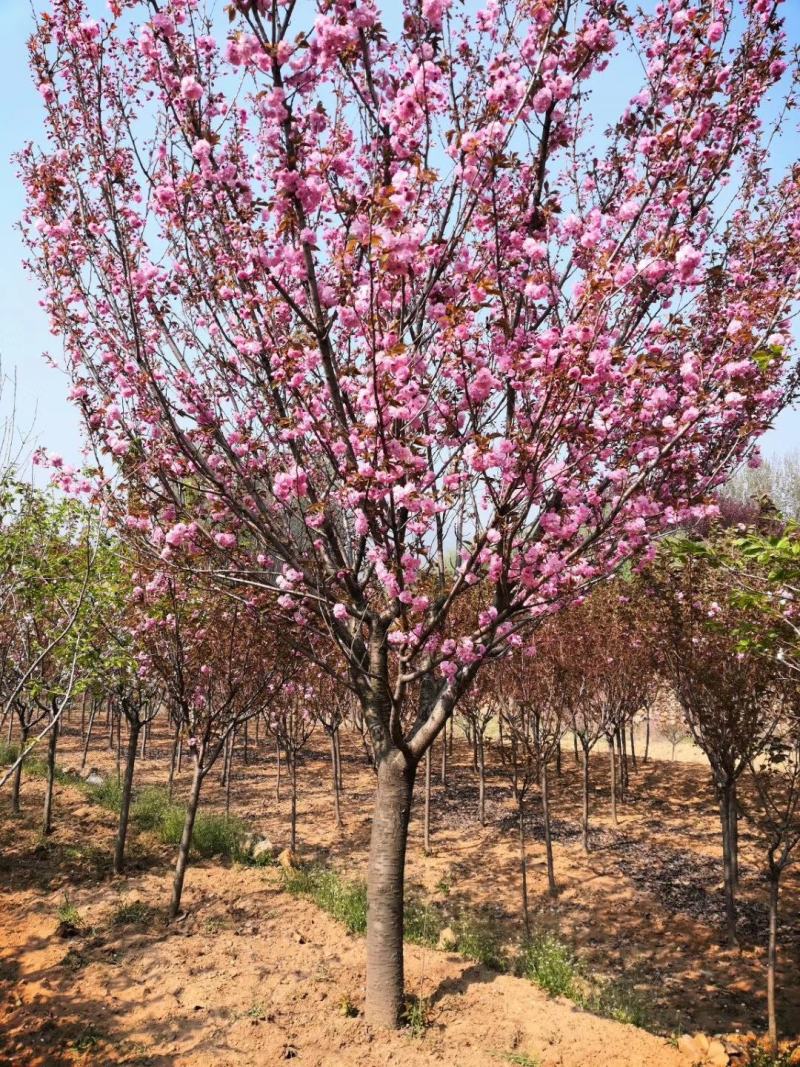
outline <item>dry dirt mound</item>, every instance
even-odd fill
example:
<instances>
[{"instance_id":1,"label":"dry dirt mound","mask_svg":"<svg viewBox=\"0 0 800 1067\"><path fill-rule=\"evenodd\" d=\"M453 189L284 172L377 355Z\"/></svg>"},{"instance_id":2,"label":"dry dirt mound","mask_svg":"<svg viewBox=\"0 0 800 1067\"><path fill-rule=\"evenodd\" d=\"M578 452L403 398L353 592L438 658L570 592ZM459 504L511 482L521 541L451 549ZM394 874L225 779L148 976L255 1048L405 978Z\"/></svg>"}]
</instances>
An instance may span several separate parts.
<instances>
[{"instance_id":1,"label":"dry dirt mound","mask_svg":"<svg viewBox=\"0 0 800 1067\"><path fill-rule=\"evenodd\" d=\"M4 905L0 913L0 1064L22 1067L76 1063L211 1067L279 1064L294 1059L311 1067L368 1067L393 1063L471 1067L526 1061L558 1067L688 1067L688 1061L670 1044L645 1032L582 1012L568 1001L550 999L527 981L497 974L452 955L408 946L407 951L408 990L429 1003L427 1027L415 1037L409 1030L387 1035L370 1032L361 1017L365 946L311 904L284 893L277 872L207 865L193 869L187 890L185 918L167 927L160 913L168 891L169 870L159 862L114 882L95 866L87 842L105 839L112 827L109 815L84 807L79 819L66 818L48 845L37 843L32 821L1 820ZM78 932L58 927L66 887L80 920Z\"/></svg>"}]
</instances>

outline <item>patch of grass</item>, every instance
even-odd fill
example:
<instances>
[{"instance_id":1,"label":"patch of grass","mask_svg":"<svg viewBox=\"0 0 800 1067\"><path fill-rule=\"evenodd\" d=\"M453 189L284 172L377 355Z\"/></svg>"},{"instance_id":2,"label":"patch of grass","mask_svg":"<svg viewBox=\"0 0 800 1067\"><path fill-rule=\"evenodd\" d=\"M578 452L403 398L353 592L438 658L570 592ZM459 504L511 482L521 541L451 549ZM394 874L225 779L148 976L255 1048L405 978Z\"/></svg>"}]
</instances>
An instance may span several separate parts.
<instances>
[{"instance_id":1,"label":"patch of grass","mask_svg":"<svg viewBox=\"0 0 800 1067\"><path fill-rule=\"evenodd\" d=\"M197 814L192 834L192 848L196 855L204 858L219 855L234 859L245 859L243 846L247 833L247 825L238 818L200 810ZM186 807L170 800L166 791L155 786L143 790L135 796L131 811L131 819L139 829L155 832L164 844L178 845L181 839L186 815Z\"/></svg>"},{"instance_id":2,"label":"patch of grass","mask_svg":"<svg viewBox=\"0 0 800 1067\"><path fill-rule=\"evenodd\" d=\"M623 981L609 981L594 985L588 994L576 998L579 1005L594 1014L613 1019L618 1022L632 1025L647 1029L649 1022L649 1015L644 1000L641 995L627 983Z\"/></svg>"},{"instance_id":3,"label":"patch of grass","mask_svg":"<svg viewBox=\"0 0 800 1067\"><path fill-rule=\"evenodd\" d=\"M284 871L284 885L288 892L297 895L307 896L326 912L339 921L353 934L362 934L366 931L367 917L367 900L366 883L362 881L349 882L341 878L335 871L313 866Z\"/></svg>"},{"instance_id":4,"label":"patch of grass","mask_svg":"<svg viewBox=\"0 0 800 1067\"><path fill-rule=\"evenodd\" d=\"M19 746L15 743L10 744L6 741L0 741L0 765L9 765L14 763L17 759L19 755Z\"/></svg>"},{"instance_id":5,"label":"patch of grass","mask_svg":"<svg viewBox=\"0 0 800 1067\"><path fill-rule=\"evenodd\" d=\"M578 994L578 965L571 949L554 934L538 934L525 944L516 962L516 968L519 973L534 982L551 995L556 996L565 996L575 1000Z\"/></svg>"},{"instance_id":6,"label":"patch of grass","mask_svg":"<svg viewBox=\"0 0 800 1067\"><path fill-rule=\"evenodd\" d=\"M84 788L88 799L97 804L106 810L118 813L121 807L122 799L122 784L112 777L108 777L99 785L89 785L84 783Z\"/></svg>"},{"instance_id":7,"label":"patch of grass","mask_svg":"<svg viewBox=\"0 0 800 1067\"><path fill-rule=\"evenodd\" d=\"M84 926L84 922L78 910L67 894L65 894L64 899L57 911L57 917L62 928L70 928L75 931L81 930Z\"/></svg>"},{"instance_id":8,"label":"patch of grass","mask_svg":"<svg viewBox=\"0 0 800 1067\"><path fill-rule=\"evenodd\" d=\"M113 925L141 925L151 920L155 914L155 908L139 899L119 904L113 913L112 920Z\"/></svg>"},{"instance_id":9,"label":"patch of grass","mask_svg":"<svg viewBox=\"0 0 800 1067\"><path fill-rule=\"evenodd\" d=\"M430 1023L430 1004L428 998L413 996L406 997L406 1003L403 1018L410 1031L412 1036L418 1038L423 1036Z\"/></svg>"},{"instance_id":10,"label":"patch of grass","mask_svg":"<svg viewBox=\"0 0 800 1067\"><path fill-rule=\"evenodd\" d=\"M243 822L236 817L201 811L197 813L192 838L192 847L199 856L206 858L219 855L235 859L243 854L243 843L247 833L247 828Z\"/></svg>"},{"instance_id":11,"label":"patch of grass","mask_svg":"<svg viewBox=\"0 0 800 1067\"><path fill-rule=\"evenodd\" d=\"M446 924L439 911L416 896L410 896L405 900L404 917L404 939L411 943L432 948L436 947L441 932Z\"/></svg>"},{"instance_id":12,"label":"patch of grass","mask_svg":"<svg viewBox=\"0 0 800 1067\"><path fill-rule=\"evenodd\" d=\"M76 1052L81 1053L88 1052L97 1047L102 1039L102 1035L95 1027L90 1025L75 1039L72 1046Z\"/></svg>"},{"instance_id":13,"label":"patch of grass","mask_svg":"<svg viewBox=\"0 0 800 1067\"><path fill-rule=\"evenodd\" d=\"M266 1019L266 1011L263 1004L259 1002L254 1002L245 1014L248 1018L259 1021L262 1021Z\"/></svg>"},{"instance_id":14,"label":"patch of grass","mask_svg":"<svg viewBox=\"0 0 800 1067\"><path fill-rule=\"evenodd\" d=\"M156 787L149 787L140 791L135 795L131 809L131 819L140 830L160 830L168 813L172 810L180 813L181 829L183 820L183 810L170 801L166 791Z\"/></svg>"},{"instance_id":15,"label":"patch of grass","mask_svg":"<svg viewBox=\"0 0 800 1067\"><path fill-rule=\"evenodd\" d=\"M357 1017L359 1013L358 1008L351 998L349 994L344 994L339 1001L339 1008L340 1014L347 1018L353 1018Z\"/></svg>"},{"instance_id":16,"label":"patch of grass","mask_svg":"<svg viewBox=\"0 0 800 1067\"><path fill-rule=\"evenodd\" d=\"M516 1065L516 1067L540 1067L540 1061L523 1052L510 1052L503 1055L504 1060L510 1064Z\"/></svg>"},{"instance_id":17,"label":"patch of grass","mask_svg":"<svg viewBox=\"0 0 800 1067\"><path fill-rule=\"evenodd\" d=\"M454 927L456 938L456 951L463 956L499 972L506 972L509 968L509 962L504 951L500 935L494 924L489 919L473 914L463 914L457 920Z\"/></svg>"}]
</instances>

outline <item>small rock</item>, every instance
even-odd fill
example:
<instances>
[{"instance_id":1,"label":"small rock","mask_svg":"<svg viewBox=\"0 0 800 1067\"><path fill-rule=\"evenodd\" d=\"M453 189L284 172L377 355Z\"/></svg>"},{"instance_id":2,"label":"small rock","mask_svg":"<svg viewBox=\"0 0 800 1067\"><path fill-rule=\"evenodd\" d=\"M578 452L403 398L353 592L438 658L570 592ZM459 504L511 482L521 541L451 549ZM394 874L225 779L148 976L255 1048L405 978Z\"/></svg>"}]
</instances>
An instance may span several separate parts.
<instances>
[{"instance_id":1,"label":"small rock","mask_svg":"<svg viewBox=\"0 0 800 1067\"><path fill-rule=\"evenodd\" d=\"M106 780L99 770L91 767L89 770L84 772L82 777L85 783L91 786L102 786Z\"/></svg>"}]
</instances>

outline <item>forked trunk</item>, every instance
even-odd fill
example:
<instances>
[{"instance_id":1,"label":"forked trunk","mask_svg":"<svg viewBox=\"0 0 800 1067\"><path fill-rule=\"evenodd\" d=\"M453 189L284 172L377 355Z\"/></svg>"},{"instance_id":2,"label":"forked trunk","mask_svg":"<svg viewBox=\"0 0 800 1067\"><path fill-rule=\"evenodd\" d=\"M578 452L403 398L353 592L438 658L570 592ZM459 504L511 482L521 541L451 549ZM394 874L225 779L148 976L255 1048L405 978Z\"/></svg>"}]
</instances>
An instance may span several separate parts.
<instances>
[{"instance_id":1,"label":"forked trunk","mask_svg":"<svg viewBox=\"0 0 800 1067\"><path fill-rule=\"evenodd\" d=\"M371 1026L394 1028L399 1025L403 1009L404 980L403 957L403 909L405 857L415 771L397 751L380 760L377 772L377 786L372 824L367 883L368 907L367 948L366 1020Z\"/></svg>"},{"instance_id":2,"label":"forked trunk","mask_svg":"<svg viewBox=\"0 0 800 1067\"><path fill-rule=\"evenodd\" d=\"M194 825L198 807L203 776L200 760L195 755L195 764L191 788L187 802L186 813L176 864L169 914L170 919L176 918L179 912L186 870L189 856Z\"/></svg>"},{"instance_id":3,"label":"forked trunk","mask_svg":"<svg viewBox=\"0 0 800 1067\"><path fill-rule=\"evenodd\" d=\"M130 730L121 798L119 818L113 860L113 872L118 875L123 872L125 864L125 852L135 765L137 750L137 742L140 731L139 721L133 720L130 724Z\"/></svg>"},{"instance_id":4,"label":"forked trunk","mask_svg":"<svg viewBox=\"0 0 800 1067\"><path fill-rule=\"evenodd\" d=\"M43 814L43 832L46 836L52 832L52 812L56 762L56 751L58 731L58 723L54 722L51 728L48 740L47 775Z\"/></svg>"}]
</instances>

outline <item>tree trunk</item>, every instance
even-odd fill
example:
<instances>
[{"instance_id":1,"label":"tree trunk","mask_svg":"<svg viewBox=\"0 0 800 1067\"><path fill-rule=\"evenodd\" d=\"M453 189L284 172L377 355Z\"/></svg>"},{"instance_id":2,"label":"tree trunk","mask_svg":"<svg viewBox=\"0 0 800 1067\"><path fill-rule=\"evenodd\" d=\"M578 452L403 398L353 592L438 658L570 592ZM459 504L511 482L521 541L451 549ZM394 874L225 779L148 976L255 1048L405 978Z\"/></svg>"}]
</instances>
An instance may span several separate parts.
<instances>
[{"instance_id":1,"label":"tree trunk","mask_svg":"<svg viewBox=\"0 0 800 1067\"><path fill-rule=\"evenodd\" d=\"M19 814L21 810L20 799L22 772L24 761L20 761L15 770L12 782L12 794L11 798L12 810L13 814ZM26 726L21 724L20 731L20 755L24 752L28 737L29 730Z\"/></svg>"},{"instance_id":2,"label":"tree trunk","mask_svg":"<svg viewBox=\"0 0 800 1067\"><path fill-rule=\"evenodd\" d=\"M332 776L333 789L335 824L337 830L341 830L342 824L339 789L339 776L336 741L336 736L335 731L330 734Z\"/></svg>"},{"instance_id":3,"label":"tree trunk","mask_svg":"<svg viewBox=\"0 0 800 1067\"><path fill-rule=\"evenodd\" d=\"M195 755L195 764L191 788L187 802L186 814L176 864L171 901L169 911L169 919L175 919L179 913L182 893L191 844L193 829L197 812L203 778L203 773L199 758Z\"/></svg>"},{"instance_id":4,"label":"tree trunk","mask_svg":"<svg viewBox=\"0 0 800 1067\"><path fill-rule=\"evenodd\" d=\"M443 787L446 786L447 776L448 762L447 739L446 728L442 731L441 738L441 765L440 780Z\"/></svg>"},{"instance_id":5,"label":"tree trunk","mask_svg":"<svg viewBox=\"0 0 800 1067\"><path fill-rule=\"evenodd\" d=\"M478 756L479 796L479 819L481 827L485 826L485 758L484 737L483 733L476 731Z\"/></svg>"},{"instance_id":6,"label":"tree trunk","mask_svg":"<svg viewBox=\"0 0 800 1067\"><path fill-rule=\"evenodd\" d=\"M541 797L545 842L548 885L548 891L551 896L555 896L557 892L557 886L555 880L549 808L547 762L543 759L541 765L541 775L540 779Z\"/></svg>"},{"instance_id":7,"label":"tree trunk","mask_svg":"<svg viewBox=\"0 0 800 1067\"><path fill-rule=\"evenodd\" d=\"M56 721L51 728L48 740L47 769L47 775L43 814L43 832L46 836L52 832L52 813L56 763L56 750L59 725Z\"/></svg>"},{"instance_id":8,"label":"tree trunk","mask_svg":"<svg viewBox=\"0 0 800 1067\"><path fill-rule=\"evenodd\" d=\"M609 740L610 766L610 783L612 820L614 825L618 826L617 803L617 781L615 751L615 746L613 736Z\"/></svg>"},{"instance_id":9,"label":"tree trunk","mask_svg":"<svg viewBox=\"0 0 800 1067\"><path fill-rule=\"evenodd\" d=\"M424 851L426 855L430 855L430 822L431 800L431 750L429 746L425 753L424 799L423 834L424 841L423 842Z\"/></svg>"},{"instance_id":10,"label":"tree trunk","mask_svg":"<svg viewBox=\"0 0 800 1067\"><path fill-rule=\"evenodd\" d=\"M518 798L518 834L520 857L521 881L521 894L523 921L526 939L530 939L531 933L528 897L527 872L527 855L524 826L524 798L521 794Z\"/></svg>"},{"instance_id":11,"label":"tree trunk","mask_svg":"<svg viewBox=\"0 0 800 1067\"><path fill-rule=\"evenodd\" d=\"M296 833L297 811L297 753L292 750L291 755L287 750L287 761L289 765L291 786L291 810L290 819L291 823L290 836L290 848L293 853L296 849Z\"/></svg>"},{"instance_id":12,"label":"tree trunk","mask_svg":"<svg viewBox=\"0 0 800 1067\"><path fill-rule=\"evenodd\" d=\"M555 750L556 774L559 779L562 774L562 752L560 739Z\"/></svg>"},{"instance_id":13,"label":"tree trunk","mask_svg":"<svg viewBox=\"0 0 800 1067\"><path fill-rule=\"evenodd\" d=\"M235 730L232 730L228 738L227 767L225 778L225 809L226 817L230 816L230 807L232 780L232 769L235 741Z\"/></svg>"},{"instance_id":14,"label":"tree trunk","mask_svg":"<svg viewBox=\"0 0 800 1067\"><path fill-rule=\"evenodd\" d=\"M168 798L172 801L175 773L176 769L181 732L179 726L176 726L171 755L168 783Z\"/></svg>"},{"instance_id":15,"label":"tree trunk","mask_svg":"<svg viewBox=\"0 0 800 1067\"><path fill-rule=\"evenodd\" d=\"M780 871L774 868L770 871L769 882L769 931L767 965L768 1036L773 1050L777 1050L778 1038L776 1008L776 979L778 916L779 886Z\"/></svg>"},{"instance_id":16,"label":"tree trunk","mask_svg":"<svg viewBox=\"0 0 800 1067\"><path fill-rule=\"evenodd\" d=\"M249 720L246 719L243 727L243 761L245 766L247 766L249 762L249 741L248 730Z\"/></svg>"},{"instance_id":17,"label":"tree trunk","mask_svg":"<svg viewBox=\"0 0 800 1067\"><path fill-rule=\"evenodd\" d=\"M626 732L623 725L619 727L617 733L619 745L620 764L619 785L619 799L625 801L629 783L627 751Z\"/></svg>"},{"instance_id":18,"label":"tree trunk","mask_svg":"<svg viewBox=\"0 0 800 1067\"><path fill-rule=\"evenodd\" d=\"M580 762L578 747L578 739L577 734L573 729L573 737L574 759L576 764Z\"/></svg>"},{"instance_id":19,"label":"tree trunk","mask_svg":"<svg viewBox=\"0 0 800 1067\"><path fill-rule=\"evenodd\" d=\"M339 793L343 793L343 781L342 760L341 749L340 730L338 726L334 733L335 746L337 766L337 778Z\"/></svg>"},{"instance_id":20,"label":"tree trunk","mask_svg":"<svg viewBox=\"0 0 800 1067\"><path fill-rule=\"evenodd\" d=\"M589 750L584 746L582 746L583 754L583 779L582 802L582 839L583 849L585 853L589 853Z\"/></svg>"},{"instance_id":21,"label":"tree trunk","mask_svg":"<svg viewBox=\"0 0 800 1067\"><path fill-rule=\"evenodd\" d=\"M650 710L648 709L646 714L646 718L645 722L646 726L645 741L645 745L643 759L645 765L648 761L649 755L650 733Z\"/></svg>"},{"instance_id":22,"label":"tree trunk","mask_svg":"<svg viewBox=\"0 0 800 1067\"><path fill-rule=\"evenodd\" d=\"M722 837L724 884L724 899L727 935L733 943L737 941L736 930L736 900L731 859L730 838L729 805L728 800L729 786L725 786L720 790L719 801Z\"/></svg>"},{"instance_id":23,"label":"tree trunk","mask_svg":"<svg viewBox=\"0 0 800 1067\"><path fill-rule=\"evenodd\" d=\"M119 875L124 871L125 863L125 852L135 765L137 754L137 742L141 727L138 720L130 721L130 730L122 789L119 818L113 858L113 873Z\"/></svg>"},{"instance_id":24,"label":"tree trunk","mask_svg":"<svg viewBox=\"0 0 800 1067\"><path fill-rule=\"evenodd\" d=\"M275 792L276 798L276 802L280 802L281 780L281 749L280 744L276 739L276 758L277 762L276 783L276 788Z\"/></svg>"},{"instance_id":25,"label":"tree trunk","mask_svg":"<svg viewBox=\"0 0 800 1067\"><path fill-rule=\"evenodd\" d=\"M629 724L629 728L630 750L632 765L635 771L637 765L637 760L635 748L635 741L634 722L632 718Z\"/></svg>"},{"instance_id":26,"label":"tree trunk","mask_svg":"<svg viewBox=\"0 0 800 1067\"><path fill-rule=\"evenodd\" d=\"M737 787L735 779L731 784L728 796L729 843L731 862L731 870L734 892L738 891L739 884L738 841L738 816Z\"/></svg>"},{"instance_id":27,"label":"tree trunk","mask_svg":"<svg viewBox=\"0 0 800 1067\"><path fill-rule=\"evenodd\" d=\"M400 753L394 752L379 761L371 835L367 884L368 906L367 945L366 1021L373 1027L398 1027L403 1009L404 981L403 954L403 916L404 872L408 828L416 766L408 766Z\"/></svg>"},{"instance_id":28,"label":"tree trunk","mask_svg":"<svg viewBox=\"0 0 800 1067\"><path fill-rule=\"evenodd\" d=\"M116 763L117 779L118 783L121 783L121 752L122 748L121 735L121 723L122 717L121 713L117 712L116 717Z\"/></svg>"}]
</instances>

